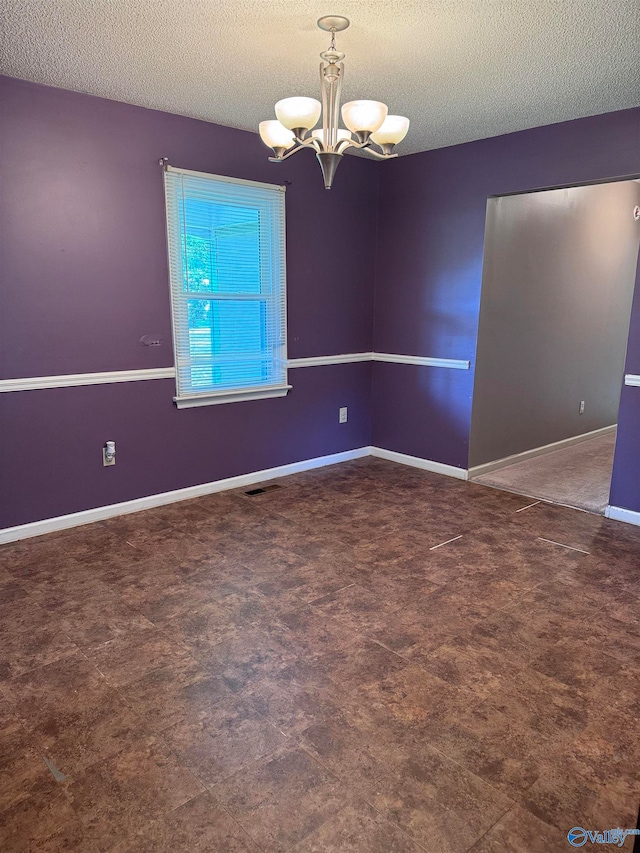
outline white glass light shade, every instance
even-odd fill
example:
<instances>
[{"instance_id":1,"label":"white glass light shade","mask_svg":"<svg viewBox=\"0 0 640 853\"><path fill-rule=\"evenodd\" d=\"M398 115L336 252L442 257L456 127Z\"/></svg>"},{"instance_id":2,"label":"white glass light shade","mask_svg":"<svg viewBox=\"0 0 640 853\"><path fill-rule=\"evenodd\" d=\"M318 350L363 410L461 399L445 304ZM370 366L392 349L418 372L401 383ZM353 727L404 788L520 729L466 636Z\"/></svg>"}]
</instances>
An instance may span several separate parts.
<instances>
[{"instance_id":1,"label":"white glass light shade","mask_svg":"<svg viewBox=\"0 0 640 853\"><path fill-rule=\"evenodd\" d=\"M294 134L277 120L268 120L260 122L259 127L259 132L262 140L266 145L274 150L278 148L287 150L294 145Z\"/></svg>"},{"instance_id":2,"label":"white glass light shade","mask_svg":"<svg viewBox=\"0 0 640 853\"><path fill-rule=\"evenodd\" d=\"M402 116L388 115L379 129L370 135L371 140L379 145L395 145L401 142L407 134L410 122L408 118Z\"/></svg>"},{"instance_id":3,"label":"white glass light shade","mask_svg":"<svg viewBox=\"0 0 640 853\"><path fill-rule=\"evenodd\" d=\"M337 132L337 142L345 140L352 140L352 135L350 131L338 127ZM324 131L320 129L312 131L312 137L324 142Z\"/></svg>"},{"instance_id":4,"label":"white glass light shade","mask_svg":"<svg viewBox=\"0 0 640 853\"><path fill-rule=\"evenodd\" d=\"M278 101L275 106L276 115L281 124L285 127L291 130L303 128L308 130L315 126L320 116L322 107L321 103L315 99L307 97L292 97Z\"/></svg>"},{"instance_id":5,"label":"white glass light shade","mask_svg":"<svg viewBox=\"0 0 640 853\"><path fill-rule=\"evenodd\" d=\"M346 103L342 106L342 117L345 124L353 133L364 132L373 132L379 129L383 123L387 115L388 109L386 105L380 102L368 100L359 100Z\"/></svg>"}]
</instances>

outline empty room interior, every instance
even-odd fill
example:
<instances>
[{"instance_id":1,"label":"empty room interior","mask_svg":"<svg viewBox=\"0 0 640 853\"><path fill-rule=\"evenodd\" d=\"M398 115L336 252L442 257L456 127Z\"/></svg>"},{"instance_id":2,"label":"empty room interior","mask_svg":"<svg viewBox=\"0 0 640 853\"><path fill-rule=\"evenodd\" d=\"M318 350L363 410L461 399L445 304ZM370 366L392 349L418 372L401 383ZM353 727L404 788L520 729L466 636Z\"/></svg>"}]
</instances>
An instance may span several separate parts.
<instances>
[{"instance_id":1,"label":"empty room interior","mask_svg":"<svg viewBox=\"0 0 640 853\"><path fill-rule=\"evenodd\" d=\"M640 21L635 1L423 2L322 4L318 2L7 0L0 40L0 851L113 853L552 853L602 844L630 851L640 842L640 77L637 55Z\"/></svg>"}]
</instances>

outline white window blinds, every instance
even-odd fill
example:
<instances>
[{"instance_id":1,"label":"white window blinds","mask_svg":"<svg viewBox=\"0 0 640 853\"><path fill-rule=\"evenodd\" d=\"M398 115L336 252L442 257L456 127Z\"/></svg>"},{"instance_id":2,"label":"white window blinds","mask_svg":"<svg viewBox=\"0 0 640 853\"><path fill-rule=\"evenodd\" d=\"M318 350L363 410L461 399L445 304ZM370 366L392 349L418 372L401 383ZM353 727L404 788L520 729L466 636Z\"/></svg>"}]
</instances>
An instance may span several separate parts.
<instances>
[{"instance_id":1,"label":"white window blinds","mask_svg":"<svg viewBox=\"0 0 640 853\"><path fill-rule=\"evenodd\" d=\"M165 178L168 246L176 375L176 404L181 407L285 395L288 389L286 367L285 202L284 188L166 167Z\"/></svg>"}]
</instances>

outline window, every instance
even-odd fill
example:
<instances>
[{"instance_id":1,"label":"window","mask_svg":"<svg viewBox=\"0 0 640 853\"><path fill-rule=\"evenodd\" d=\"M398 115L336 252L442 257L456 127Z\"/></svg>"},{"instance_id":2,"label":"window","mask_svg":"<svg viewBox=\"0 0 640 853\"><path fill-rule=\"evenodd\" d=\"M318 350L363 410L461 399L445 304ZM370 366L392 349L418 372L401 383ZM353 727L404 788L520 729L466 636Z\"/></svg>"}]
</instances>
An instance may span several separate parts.
<instances>
[{"instance_id":1,"label":"window","mask_svg":"<svg viewBox=\"0 0 640 853\"><path fill-rule=\"evenodd\" d=\"M180 408L280 396L287 394L285 257L285 199L283 187L240 180L167 167L165 177L168 246L176 377L176 404Z\"/></svg>"}]
</instances>

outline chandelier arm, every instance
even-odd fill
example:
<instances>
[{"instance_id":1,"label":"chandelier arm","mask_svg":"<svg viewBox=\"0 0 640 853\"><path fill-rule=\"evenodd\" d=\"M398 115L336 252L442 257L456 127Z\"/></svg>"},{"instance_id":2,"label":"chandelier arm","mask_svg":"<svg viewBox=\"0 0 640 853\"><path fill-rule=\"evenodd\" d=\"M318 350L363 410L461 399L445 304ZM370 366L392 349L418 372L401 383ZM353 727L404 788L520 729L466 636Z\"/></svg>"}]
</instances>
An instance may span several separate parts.
<instances>
[{"instance_id":1,"label":"chandelier arm","mask_svg":"<svg viewBox=\"0 0 640 853\"><path fill-rule=\"evenodd\" d=\"M383 160L393 159L399 156L397 153L386 154L379 152L374 149L367 146L357 146L362 147L365 153L372 156L376 159Z\"/></svg>"},{"instance_id":2,"label":"chandelier arm","mask_svg":"<svg viewBox=\"0 0 640 853\"><path fill-rule=\"evenodd\" d=\"M268 157L269 161L277 163L282 162L295 154L299 151L305 149L311 149L317 151L318 149L315 144L315 140L300 142L296 139L296 146L287 151L287 153L280 157Z\"/></svg>"},{"instance_id":3,"label":"chandelier arm","mask_svg":"<svg viewBox=\"0 0 640 853\"><path fill-rule=\"evenodd\" d=\"M348 147L356 148L378 159L385 160L395 158L399 156L397 153L382 153L371 147L371 141L360 143L353 141L349 141Z\"/></svg>"},{"instance_id":4,"label":"chandelier arm","mask_svg":"<svg viewBox=\"0 0 640 853\"><path fill-rule=\"evenodd\" d=\"M343 139L338 142L334 153L342 154L349 148L353 145L352 141L349 139Z\"/></svg>"},{"instance_id":5,"label":"chandelier arm","mask_svg":"<svg viewBox=\"0 0 640 853\"><path fill-rule=\"evenodd\" d=\"M316 152L324 150L321 141L309 135L303 138L296 136L295 141L298 146L300 146L314 149Z\"/></svg>"}]
</instances>

